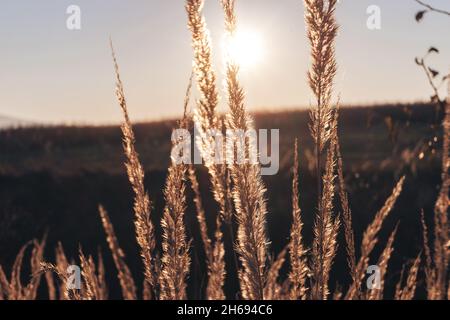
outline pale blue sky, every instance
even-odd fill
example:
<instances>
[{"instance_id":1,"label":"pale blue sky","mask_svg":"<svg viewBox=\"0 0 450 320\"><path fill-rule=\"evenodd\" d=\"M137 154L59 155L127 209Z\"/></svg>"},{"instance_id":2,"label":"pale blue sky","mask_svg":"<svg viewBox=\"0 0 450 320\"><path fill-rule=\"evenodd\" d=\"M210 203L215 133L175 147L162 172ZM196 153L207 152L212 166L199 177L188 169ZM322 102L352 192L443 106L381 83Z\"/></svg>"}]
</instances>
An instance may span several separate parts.
<instances>
[{"instance_id":1,"label":"pale blue sky","mask_svg":"<svg viewBox=\"0 0 450 320\"><path fill-rule=\"evenodd\" d=\"M1 70L0 75L0 114L39 122L94 123L118 122L121 118L114 96L114 78L108 43L109 35L113 38L122 72L132 120L145 120L175 117L181 114L183 97L190 71L192 54L183 0L15 0L1 2L0 7ZM420 8L413 0L340 0L337 20L341 26L337 48L339 71L336 87L344 103L357 104L380 102L412 101L429 97L429 89L422 73L414 64L414 57L423 53L432 45L440 48L441 54L430 60L436 68L444 71L450 69L449 17L429 14L420 25L414 21L415 12ZM237 0L237 10L240 28L258 31L262 36L265 50L263 62L245 71L242 77L247 93L249 108L285 108L310 105L311 95L306 83L306 73L309 62L309 50L303 20L303 5L301 0ZM223 33L223 17L218 0L206 0L205 14L214 42L215 66L219 76L219 85L222 90L222 67L220 43ZM80 6L82 13L82 31L69 31L66 27L66 8L72 4ZM368 5L377 5L381 8L382 30L370 31L366 26ZM450 0L427 0L431 4L450 11Z\"/></svg>"}]
</instances>

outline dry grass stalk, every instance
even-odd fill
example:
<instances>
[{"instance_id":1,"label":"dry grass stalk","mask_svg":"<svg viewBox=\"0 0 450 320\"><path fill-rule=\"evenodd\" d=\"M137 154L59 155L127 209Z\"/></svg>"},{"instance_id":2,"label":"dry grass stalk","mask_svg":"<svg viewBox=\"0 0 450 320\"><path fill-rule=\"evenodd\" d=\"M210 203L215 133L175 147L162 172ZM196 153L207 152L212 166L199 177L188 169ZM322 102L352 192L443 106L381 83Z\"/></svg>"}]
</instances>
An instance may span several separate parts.
<instances>
[{"instance_id":1,"label":"dry grass stalk","mask_svg":"<svg viewBox=\"0 0 450 320\"><path fill-rule=\"evenodd\" d=\"M223 235L221 229L221 218L219 215L216 219L216 224L215 239L210 258L209 257L210 261L208 263L208 282L206 294L208 300L224 300L226 297L223 289L226 275L226 270L224 258L225 254L223 239Z\"/></svg>"},{"instance_id":2,"label":"dry grass stalk","mask_svg":"<svg viewBox=\"0 0 450 320\"><path fill-rule=\"evenodd\" d=\"M305 20L307 28L307 34L311 48L312 65L308 74L309 85L316 99L316 104L311 111L311 121L310 130L315 143L317 178L318 199L321 199L321 154L326 142L331 138L331 129L330 125L333 115L333 108L331 105L331 99L333 87L333 83L337 70L335 55L335 40L337 35L338 27L335 18L335 12L337 0L305 0Z\"/></svg>"},{"instance_id":3,"label":"dry grass stalk","mask_svg":"<svg viewBox=\"0 0 450 320\"><path fill-rule=\"evenodd\" d=\"M148 282L144 280L142 287L143 286L142 294L143 300L151 300L153 298L153 294L151 290L151 288L148 283Z\"/></svg>"},{"instance_id":4,"label":"dry grass stalk","mask_svg":"<svg viewBox=\"0 0 450 320\"><path fill-rule=\"evenodd\" d=\"M40 271L41 273L45 273L45 276L47 284L48 292L48 296L50 301L53 301L58 299L56 286L55 283L53 276L54 270L57 268L54 265L43 262L41 262L40 267Z\"/></svg>"},{"instance_id":5,"label":"dry grass stalk","mask_svg":"<svg viewBox=\"0 0 450 320\"><path fill-rule=\"evenodd\" d=\"M123 83L120 77L119 68L114 49L111 41L111 47L116 77L116 93L118 101L123 113L124 121L121 127L123 135L123 148L127 159L125 164L129 180L135 194L134 201L135 225L135 229L137 241L140 247L140 253L143 260L145 278L154 293L158 283L158 275L155 271L154 260L155 241L154 228L150 219L151 204L148 195L145 190L144 183L144 171L140 162L138 154L135 148L135 138L128 112L124 91Z\"/></svg>"},{"instance_id":6,"label":"dry grass stalk","mask_svg":"<svg viewBox=\"0 0 450 320\"><path fill-rule=\"evenodd\" d=\"M442 177L443 180L441 190L435 207L434 224L434 248L433 257L428 242L428 231L422 211L422 218L424 248L426 261L425 272L426 276L427 294L429 300L444 300L447 292L447 278L449 254L448 243L449 243L448 236L448 191L449 183L448 168L445 164L449 162L448 154L450 125L449 112L449 104L446 105L446 114L444 122L443 168Z\"/></svg>"},{"instance_id":7,"label":"dry grass stalk","mask_svg":"<svg viewBox=\"0 0 450 320\"><path fill-rule=\"evenodd\" d=\"M0 301L4 300L6 299L9 288L9 284L2 266L0 264Z\"/></svg>"},{"instance_id":8,"label":"dry grass stalk","mask_svg":"<svg viewBox=\"0 0 450 320\"><path fill-rule=\"evenodd\" d=\"M216 111L218 103L218 93L216 85L216 76L212 67L212 57L210 36L202 12L204 0L186 0L186 9L188 17L188 23L192 36L192 44L194 51L194 68L201 97L197 104L194 115L194 121L196 128L200 133L200 137L196 142L203 158L210 177L214 198L219 205L221 217L229 227L231 240L234 246L234 234L232 226L233 211L231 201L229 174L226 164L220 164L215 161L218 156L215 151L219 147L215 145L214 134L222 133L223 126L217 116ZM224 297L222 289L225 276L225 270L223 237L220 227L221 223L218 219L215 235L215 242L213 246L206 245L204 250L209 250L211 259L209 269L210 276L208 281L207 296L214 296L218 299ZM206 239L205 224L202 228L202 217L198 215L201 226L202 238ZM209 242L203 240L204 244Z\"/></svg>"},{"instance_id":9,"label":"dry grass stalk","mask_svg":"<svg viewBox=\"0 0 450 320\"><path fill-rule=\"evenodd\" d=\"M118 272L118 277L121 287L122 295L125 300L137 300L136 288L134 280L130 270L125 261L125 255L123 251L120 247L115 233L114 228L111 222L108 214L104 207L100 205L99 208L99 212L101 219L107 238L106 237L107 242L112 254L114 262Z\"/></svg>"},{"instance_id":10,"label":"dry grass stalk","mask_svg":"<svg viewBox=\"0 0 450 320\"><path fill-rule=\"evenodd\" d=\"M192 44L194 51L194 70L197 78L197 82L201 97L197 104L194 115L195 126L199 133L199 138L196 142L209 173L213 190L214 197L219 205L221 214L227 223L231 223L232 217L232 209L230 200L229 189L227 185L227 169L225 164L219 164L214 160L220 156L215 153L217 147L215 143L214 135L222 132L222 125L217 116L216 111L219 99L216 84L216 76L212 67L212 62L211 41L202 12L204 0L186 0L186 8L188 19L188 25L191 31L192 37Z\"/></svg>"},{"instance_id":11,"label":"dry grass stalk","mask_svg":"<svg viewBox=\"0 0 450 320\"><path fill-rule=\"evenodd\" d=\"M185 187L183 182L185 170L176 166L172 166L169 170L169 175L167 179L165 191L166 205L161 223L163 231L163 243L162 268L160 277L161 289L160 298L164 300L182 300L186 298L186 278L189 271L190 262L189 251L189 246L186 239L186 234L183 220L185 207Z\"/></svg>"},{"instance_id":12,"label":"dry grass stalk","mask_svg":"<svg viewBox=\"0 0 450 320\"><path fill-rule=\"evenodd\" d=\"M265 278L268 240L266 234L266 217L267 211L266 207L265 190L261 177L259 164L252 164L247 157L256 153L254 144L250 142L248 137L245 137L244 149L246 159L243 164L230 164L231 177L234 185L233 193L238 229L236 249L243 267L239 272L242 297L246 299L264 299ZM227 129L231 129L235 132L239 131L244 133L253 128L253 124L244 107L244 92L238 79L239 65L234 61L228 59L227 64L226 78L228 97L228 103L230 112L227 116ZM221 0L224 9L227 33L231 38L236 33L236 18L234 12L234 0ZM235 150L226 150L234 154Z\"/></svg>"},{"instance_id":13,"label":"dry grass stalk","mask_svg":"<svg viewBox=\"0 0 450 320\"><path fill-rule=\"evenodd\" d=\"M208 231L206 223L206 215L202 203L198 180L197 179L193 164L189 165L188 174L194 194L194 203L196 207L197 217L200 228L200 233L207 259L208 271L208 283L206 293L207 299L212 300L221 300L225 299L223 288L226 272L224 258L225 251L223 241L223 235L221 229L221 217L217 217L216 221L215 242L213 243L208 235Z\"/></svg>"},{"instance_id":14,"label":"dry grass stalk","mask_svg":"<svg viewBox=\"0 0 450 320\"><path fill-rule=\"evenodd\" d=\"M75 290L69 289L67 278L67 272L69 265L69 263L64 251L64 249L61 242L58 242L57 246L55 250L56 265L53 269L53 273L54 271L58 277L60 281L59 291L59 295L61 300L67 300L80 299L79 293Z\"/></svg>"},{"instance_id":15,"label":"dry grass stalk","mask_svg":"<svg viewBox=\"0 0 450 320\"><path fill-rule=\"evenodd\" d=\"M386 275L389 261L393 251L394 251L393 243L398 229L398 224L391 234L387 242L386 246L381 255L378 261L377 265L380 269L380 288L375 288L371 289L368 293L368 300L381 300L383 296L385 280Z\"/></svg>"},{"instance_id":16,"label":"dry grass stalk","mask_svg":"<svg viewBox=\"0 0 450 320\"><path fill-rule=\"evenodd\" d=\"M58 278L60 282L60 293L59 300L81 300L82 298L81 294L81 290L72 290L67 286L68 278L66 270L51 263L43 262L40 265L40 273L51 273L49 272L55 273Z\"/></svg>"},{"instance_id":17,"label":"dry grass stalk","mask_svg":"<svg viewBox=\"0 0 450 320\"><path fill-rule=\"evenodd\" d=\"M44 259L44 250L46 242L46 235L40 242L36 240L33 241L33 248L31 256L31 271L32 277L29 283L25 289L25 300L32 300L36 299L37 294L37 290L39 286L41 278L41 275L36 275L40 269L40 264Z\"/></svg>"},{"instance_id":18,"label":"dry grass stalk","mask_svg":"<svg viewBox=\"0 0 450 320\"><path fill-rule=\"evenodd\" d=\"M197 216L197 220L199 223L200 230L200 234L203 244L206 255L209 260L212 254L212 245L210 237L208 235L208 229L206 221L206 216L201 197L200 189L198 181L196 174L194 165L190 164L188 170L188 175L190 182L191 187L194 193L194 202L196 209Z\"/></svg>"},{"instance_id":19,"label":"dry grass stalk","mask_svg":"<svg viewBox=\"0 0 450 320\"><path fill-rule=\"evenodd\" d=\"M47 274L51 272L55 274L59 280L59 300L81 300L85 298L85 286L81 283L82 287L80 289L70 288L69 269L70 265L64 252L63 245L59 242L55 250L56 265L51 263L43 262L40 263L40 268L38 272L40 274L45 273Z\"/></svg>"},{"instance_id":20,"label":"dry grass stalk","mask_svg":"<svg viewBox=\"0 0 450 320\"><path fill-rule=\"evenodd\" d=\"M192 188L194 192L194 202L196 207L197 217L200 227L200 232L207 259L208 271L208 283L206 293L207 299L212 300L221 300L225 299L225 295L223 289L225 279L226 271L224 258L225 252L223 241L223 235L221 229L221 216L217 217L216 221L215 242L213 243L208 235L205 212L202 204L198 181L195 172L194 165L189 165L188 173Z\"/></svg>"},{"instance_id":21,"label":"dry grass stalk","mask_svg":"<svg viewBox=\"0 0 450 320\"><path fill-rule=\"evenodd\" d=\"M431 250L429 244L428 233L428 229L426 224L424 215L424 211L422 209L421 214L421 221L423 233L423 244L425 256L425 275L427 291L427 299L432 300L438 299L437 294L436 296L437 291L435 287L436 283L435 278L436 280L436 275L435 270L433 267L433 263L431 254Z\"/></svg>"},{"instance_id":22,"label":"dry grass stalk","mask_svg":"<svg viewBox=\"0 0 450 320\"><path fill-rule=\"evenodd\" d=\"M307 251L304 247L302 233L303 224L301 216L301 211L299 203L299 170L298 147L298 142L296 138L294 148L294 162L293 169L292 192L292 211L293 219L290 236L289 250L291 269L289 275L289 279L291 284L290 299L295 300L304 298L307 290L305 285L308 269L306 258L306 253Z\"/></svg>"},{"instance_id":23,"label":"dry grass stalk","mask_svg":"<svg viewBox=\"0 0 450 320\"><path fill-rule=\"evenodd\" d=\"M450 300L450 280L449 283L447 293L447 300Z\"/></svg>"},{"instance_id":24,"label":"dry grass stalk","mask_svg":"<svg viewBox=\"0 0 450 320\"><path fill-rule=\"evenodd\" d=\"M276 259L272 262L267 275L267 279L264 291L264 297L269 300L279 300L283 299L283 291L282 284L279 283L278 280L280 273L280 271L284 264L286 260L286 256L290 247L285 247L279 254Z\"/></svg>"},{"instance_id":25,"label":"dry grass stalk","mask_svg":"<svg viewBox=\"0 0 450 320\"><path fill-rule=\"evenodd\" d=\"M189 164L187 172L190 183L191 188L194 194L194 199L193 199L196 210L197 218L198 224L199 222L200 233L206 255L209 260L212 253L212 245L210 237L208 235L208 229L206 221L206 216L202 201L199 183L196 174L195 168L193 164ZM185 100L185 110L184 114L186 117L187 113L186 111L188 100Z\"/></svg>"},{"instance_id":26,"label":"dry grass stalk","mask_svg":"<svg viewBox=\"0 0 450 320\"><path fill-rule=\"evenodd\" d=\"M405 177L402 177L394 189L392 193L383 206L377 213L372 223L368 227L364 233L361 248L361 256L356 267L357 280L353 282L348 291L345 298L347 300L354 299L358 295L362 281L368 266L369 256L378 241L377 235L381 228L384 221L391 211L394 206L397 199L401 193Z\"/></svg>"},{"instance_id":27,"label":"dry grass stalk","mask_svg":"<svg viewBox=\"0 0 450 320\"><path fill-rule=\"evenodd\" d=\"M208 234L208 229L206 221L206 216L201 197L200 189L194 166L193 164L189 164L187 171L191 187L194 193L194 202L200 229L200 233L207 259L208 275L208 283L206 291L206 297L210 300L222 300L226 298L223 289L226 272L224 257L225 252L223 240L223 235L221 229L221 221L222 217L219 214L216 220L215 242L213 244ZM186 92L184 102L184 114L183 118L187 126L188 122L188 107L191 93L192 83L194 73L192 72Z\"/></svg>"},{"instance_id":28,"label":"dry grass stalk","mask_svg":"<svg viewBox=\"0 0 450 320\"><path fill-rule=\"evenodd\" d=\"M342 211L342 217L344 229L344 232L346 243L347 260L353 281L357 280L356 279L356 258L355 254L354 233L352 225L352 215L351 210L349 204L348 195L346 189L345 181L343 171L343 164L341 152L340 147L339 139L337 139L336 144L337 168L339 187L339 195Z\"/></svg>"},{"instance_id":29,"label":"dry grass stalk","mask_svg":"<svg viewBox=\"0 0 450 320\"><path fill-rule=\"evenodd\" d=\"M96 267L94 260L92 256L86 257L83 252L81 248L79 250L79 256L81 269L81 273L83 280L84 285L82 288L82 296L84 300L106 300L108 296L104 285L103 268L100 263L100 268ZM101 261L101 259L98 260Z\"/></svg>"},{"instance_id":30,"label":"dry grass stalk","mask_svg":"<svg viewBox=\"0 0 450 320\"><path fill-rule=\"evenodd\" d=\"M328 286L329 274L331 270L332 264L337 251L337 236L340 224L339 218L332 218L333 206L333 201L335 193L335 180L336 150L335 146L337 139L337 117L336 115L330 124L332 137L330 146L328 149L325 170L323 177L323 186L322 197L319 206L314 227L314 238L312 250L313 255L312 259L312 270L314 278L314 283L311 294L313 299L327 299L329 293Z\"/></svg>"},{"instance_id":31,"label":"dry grass stalk","mask_svg":"<svg viewBox=\"0 0 450 320\"><path fill-rule=\"evenodd\" d=\"M450 201L449 197L450 181L449 171L450 165L450 80L449 82L449 95L445 104L445 113L443 123L442 174L441 172L442 186L435 206L434 229L435 236L434 243L434 257L436 272L436 289L438 290L437 295L439 299L444 299L447 291L446 287L448 282L447 278L449 261L449 252L447 247L449 243L448 209Z\"/></svg>"},{"instance_id":32,"label":"dry grass stalk","mask_svg":"<svg viewBox=\"0 0 450 320\"><path fill-rule=\"evenodd\" d=\"M334 294L333 292L332 300L341 300L343 295L342 288L339 284L337 284L335 290Z\"/></svg>"},{"instance_id":33,"label":"dry grass stalk","mask_svg":"<svg viewBox=\"0 0 450 320\"><path fill-rule=\"evenodd\" d=\"M316 99L316 103L311 112L310 132L315 142L317 189L319 208L314 230L313 255L313 265L314 283L311 294L313 299L326 299L328 295L328 278L337 248L336 239L340 221L332 218L333 200L335 191L334 189L336 152L335 147L337 140L337 117L331 102L333 87L333 83L337 70L334 47L338 28L335 18L336 0L305 0L305 20L307 28L307 34L311 48L312 65L308 74L309 85ZM322 179L321 164L322 152L327 142L331 140L332 136L335 136L327 153L325 172Z\"/></svg>"},{"instance_id":34,"label":"dry grass stalk","mask_svg":"<svg viewBox=\"0 0 450 320\"><path fill-rule=\"evenodd\" d=\"M440 300L445 299L448 289L448 267L450 255L449 246L449 237L448 214L450 179L449 172L450 160L449 156L450 138L450 81L449 84L449 92L447 100L444 104L443 136L442 165L442 171L441 175L442 183L441 189L436 202L434 210L434 251L432 255L428 240L428 229L425 222L423 210L421 219L423 228L423 236L425 256L426 262L425 269L427 292L428 299L433 300Z\"/></svg>"},{"instance_id":35,"label":"dry grass stalk","mask_svg":"<svg viewBox=\"0 0 450 320\"><path fill-rule=\"evenodd\" d=\"M23 290L20 278L24 255L26 250L31 244L31 242L29 242L22 246L17 255L13 264L11 274L9 283L3 271L1 277L3 285L4 289L2 290L6 291L6 295L8 300L21 300L21 296L23 295Z\"/></svg>"},{"instance_id":36,"label":"dry grass stalk","mask_svg":"<svg viewBox=\"0 0 450 320\"><path fill-rule=\"evenodd\" d=\"M45 275L48 291L48 296L49 300L54 301L52 300L57 300L57 293L55 284L52 272L46 272Z\"/></svg>"},{"instance_id":37,"label":"dry grass stalk","mask_svg":"<svg viewBox=\"0 0 450 320\"><path fill-rule=\"evenodd\" d=\"M186 238L186 233L184 221L184 217L186 206L186 186L185 184L187 165L183 164L177 164L173 157L172 162L169 168L164 191L164 195L166 203L161 223L163 234L162 236L163 240L162 244L163 252L161 261L162 265L160 280L161 289L160 298L164 300L181 300L186 299L186 279L189 272L190 263L189 250L189 245ZM187 119L184 117L180 124L181 128L187 128ZM172 141L174 145L178 141Z\"/></svg>"},{"instance_id":38,"label":"dry grass stalk","mask_svg":"<svg viewBox=\"0 0 450 320\"><path fill-rule=\"evenodd\" d=\"M99 300L99 292L98 287L96 281L95 266L94 262L89 259L85 257L80 248L79 253L80 266L81 270L82 282L80 291L81 299L84 300Z\"/></svg>"},{"instance_id":39,"label":"dry grass stalk","mask_svg":"<svg viewBox=\"0 0 450 320\"><path fill-rule=\"evenodd\" d=\"M45 244L45 236L44 239L40 242L36 240L30 241L21 248L13 264L10 279L9 281L1 265L0 268L0 300L6 299L7 300L35 300L37 295L37 290L41 279L42 273L40 273L40 265L43 260L43 255ZM23 261L27 248L31 245L33 245L30 261L31 263L31 276L29 281L25 286L22 284L21 277Z\"/></svg>"},{"instance_id":40,"label":"dry grass stalk","mask_svg":"<svg viewBox=\"0 0 450 320\"><path fill-rule=\"evenodd\" d=\"M407 278L405 288L401 289L400 290L401 280L400 280L399 284L396 289L395 295L395 299L398 300L412 300L414 297L416 289L417 283L417 278L421 260L421 255L420 253L414 261L409 271L408 277Z\"/></svg>"},{"instance_id":41,"label":"dry grass stalk","mask_svg":"<svg viewBox=\"0 0 450 320\"><path fill-rule=\"evenodd\" d=\"M103 255L100 248L98 250L98 256L97 271L98 275L97 276L99 288L99 290L101 294L103 300L107 300L108 298L108 290L106 282L106 272L104 264Z\"/></svg>"}]
</instances>

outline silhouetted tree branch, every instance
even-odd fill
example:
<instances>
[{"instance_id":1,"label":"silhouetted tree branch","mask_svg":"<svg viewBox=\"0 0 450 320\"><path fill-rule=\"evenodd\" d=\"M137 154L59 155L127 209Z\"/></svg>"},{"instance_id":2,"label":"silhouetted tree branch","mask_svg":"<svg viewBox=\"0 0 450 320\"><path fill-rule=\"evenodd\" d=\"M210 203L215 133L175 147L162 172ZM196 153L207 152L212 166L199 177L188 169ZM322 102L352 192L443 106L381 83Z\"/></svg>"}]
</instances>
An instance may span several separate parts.
<instances>
[{"instance_id":1,"label":"silhouetted tree branch","mask_svg":"<svg viewBox=\"0 0 450 320\"><path fill-rule=\"evenodd\" d=\"M448 74L441 78L440 83L438 81L439 72L432 68L427 65L426 59L429 55L434 53L439 54L439 50L435 47L431 47L428 51L426 55L421 58L416 58L415 60L416 64L420 66L424 71L427 77L429 83L433 91L433 95L431 98L432 102L436 104L442 112L445 108L446 103L445 98L441 99L439 95L439 91L443 84L448 80L449 80L450 74ZM426 13L431 11L450 16L450 12L444 10L438 9L426 3L421 0L416 0L414 1L426 8L426 10L418 11L415 18L417 22L421 21Z\"/></svg>"},{"instance_id":2,"label":"silhouetted tree branch","mask_svg":"<svg viewBox=\"0 0 450 320\"><path fill-rule=\"evenodd\" d=\"M440 83L436 84L437 80L436 78L439 76L439 72L435 70L428 66L426 62L426 59L430 54L435 53L439 53L438 49L434 48L436 47L431 47L428 51L426 55L421 58L416 58L415 60L416 64L420 66L424 71L426 75L430 85L433 90L434 94L434 96L432 96L432 101L435 102L442 102L445 100L441 100L439 96L439 90L445 82L449 77L449 75L445 75L445 76L441 78Z\"/></svg>"},{"instance_id":3,"label":"silhouetted tree branch","mask_svg":"<svg viewBox=\"0 0 450 320\"><path fill-rule=\"evenodd\" d=\"M421 21L425 13L431 11L442 14L450 16L450 12L448 11L436 8L420 0L415 0L416 2L427 9L428 10L423 10L418 12L416 15L416 21L419 22Z\"/></svg>"}]
</instances>

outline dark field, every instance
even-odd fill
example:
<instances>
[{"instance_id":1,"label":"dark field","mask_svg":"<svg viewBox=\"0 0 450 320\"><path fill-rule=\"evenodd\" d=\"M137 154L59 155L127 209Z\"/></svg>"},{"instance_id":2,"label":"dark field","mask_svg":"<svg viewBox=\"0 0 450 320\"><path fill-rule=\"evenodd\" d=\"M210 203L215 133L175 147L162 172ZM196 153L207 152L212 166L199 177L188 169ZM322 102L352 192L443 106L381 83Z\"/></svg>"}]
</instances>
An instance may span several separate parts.
<instances>
[{"instance_id":1,"label":"dark field","mask_svg":"<svg viewBox=\"0 0 450 320\"><path fill-rule=\"evenodd\" d=\"M97 255L97 250L101 248L105 261L111 298L120 298L120 290L97 210L98 204L102 203L109 212L121 245L127 255L127 261L136 280L142 284L142 268L134 235L131 188L124 171L120 127L72 127L26 128L0 132L0 263L8 272L20 247L29 240L48 234L46 258L53 262L53 249L58 241L62 242L69 257L76 257L80 244L86 253ZM406 175L406 183L402 194L382 229L381 238L373 257L375 261L396 224L400 223L386 279L388 298L398 278L403 264L416 257L422 247L420 220L420 210L424 208L427 221L431 224L434 205L440 185L441 157L441 130L434 106L418 105L398 105L358 108L343 108L340 113L339 131L356 239L358 249L364 230L402 175ZM316 202L313 154L313 145L308 130L309 114L304 111L267 114L255 114L257 128L280 129L280 171L276 176L264 177L268 191L268 229L274 253L278 253L287 243L291 219L291 171L294 138L299 137L301 165L300 187L305 237L308 245L311 241ZM176 122L162 122L135 125L137 148L146 172L146 184L154 209L152 213L156 224L160 220L164 204L162 192L169 160L171 131ZM189 236L193 238L192 255L192 271L190 276L189 297L199 299L205 276L205 261L191 196L189 200L189 208L186 216ZM339 252L331 276L331 282L347 287L350 279L345 259L344 240L341 232ZM217 209L210 195L207 175L202 170L200 180L211 231ZM232 276L227 285L228 297L232 298L237 285ZM422 271L419 275L419 296L423 296L424 276ZM41 289L45 292L45 281L41 281Z\"/></svg>"}]
</instances>

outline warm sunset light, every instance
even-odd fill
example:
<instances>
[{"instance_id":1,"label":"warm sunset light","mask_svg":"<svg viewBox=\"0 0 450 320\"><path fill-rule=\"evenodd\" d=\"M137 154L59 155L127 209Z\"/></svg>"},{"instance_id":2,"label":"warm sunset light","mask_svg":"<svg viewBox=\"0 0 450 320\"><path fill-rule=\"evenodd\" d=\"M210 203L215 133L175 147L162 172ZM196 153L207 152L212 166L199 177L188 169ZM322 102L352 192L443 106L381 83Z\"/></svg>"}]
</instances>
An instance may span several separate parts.
<instances>
[{"instance_id":1,"label":"warm sunset light","mask_svg":"<svg viewBox=\"0 0 450 320\"><path fill-rule=\"evenodd\" d=\"M229 59L235 62L243 68L253 67L262 61L264 53L264 49L263 40L261 34L255 31L251 30L238 30L233 37L225 36L223 42L223 47L225 59Z\"/></svg>"},{"instance_id":2,"label":"warm sunset light","mask_svg":"<svg viewBox=\"0 0 450 320\"><path fill-rule=\"evenodd\" d=\"M450 300L450 40L450 0L198 0L2 1L0 5L1 63L0 96L0 316L10 306L14 316L36 303L9 301L46 300L43 316L58 312L58 300L78 300L64 305L73 308L80 319L98 305L103 315L102 300L107 300L110 311L128 302L133 309L142 308L143 319L159 312L166 319L277 319L308 312L319 318L325 311L348 318L342 311L350 299L369 306L354 315L364 320L368 314L384 318L395 306L413 313L426 300Z\"/></svg>"}]
</instances>

